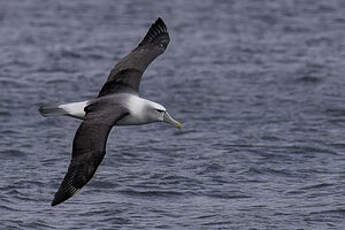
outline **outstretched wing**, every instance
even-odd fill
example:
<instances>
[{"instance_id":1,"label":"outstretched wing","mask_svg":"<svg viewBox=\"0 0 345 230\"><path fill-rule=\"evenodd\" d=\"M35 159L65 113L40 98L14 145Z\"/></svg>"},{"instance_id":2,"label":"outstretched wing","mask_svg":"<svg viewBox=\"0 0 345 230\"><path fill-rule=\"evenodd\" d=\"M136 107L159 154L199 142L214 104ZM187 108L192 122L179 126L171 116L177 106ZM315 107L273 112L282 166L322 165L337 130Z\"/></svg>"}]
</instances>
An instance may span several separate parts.
<instances>
[{"instance_id":1,"label":"outstretched wing","mask_svg":"<svg viewBox=\"0 0 345 230\"><path fill-rule=\"evenodd\" d=\"M72 157L68 170L57 192L56 193L51 205L55 206L68 199L81 189L93 176L97 168L102 161L106 152L106 143L110 130L115 123L128 114L123 108L119 107L110 112L103 112L98 110L97 112L92 111L88 111L85 121L82 122L75 135L73 144Z\"/></svg>"},{"instance_id":2,"label":"outstretched wing","mask_svg":"<svg viewBox=\"0 0 345 230\"><path fill-rule=\"evenodd\" d=\"M166 25L160 17L151 26L149 30L144 38L134 50L129 54L120 60L111 71L106 82L102 88L98 96L99 97L118 92L123 91L129 91L138 93L141 77L144 72L149 64L157 57L165 51L168 45L170 40Z\"/></svg>"}]
</instances>

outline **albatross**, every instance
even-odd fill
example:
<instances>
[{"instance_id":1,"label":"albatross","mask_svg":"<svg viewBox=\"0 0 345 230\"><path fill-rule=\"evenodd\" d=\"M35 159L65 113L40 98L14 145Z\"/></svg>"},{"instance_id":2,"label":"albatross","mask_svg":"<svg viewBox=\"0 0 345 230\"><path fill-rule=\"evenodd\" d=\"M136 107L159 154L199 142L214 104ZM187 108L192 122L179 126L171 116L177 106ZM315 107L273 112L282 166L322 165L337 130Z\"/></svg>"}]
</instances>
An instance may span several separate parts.
<instances>
[{"instance_id":1,"label":"albatross","mask_svg":"<svg viewBox=\"0 0 345 230\"><path fill-rule=\"evenodd\" d=\"M151 26L144 38L135 49L119 61L111 71L105 83L98 94L97 98L85 101L56 105L46 105L39 108L41 115L46 116L69 116L83 120L77 130L73 141L72 156L67 172L51 204L53 206L57 205L65 201L71 197L90 181L104 157L106 153L106 143L109 134L113 126L128 125L139 125L157 122L165 122L181 129L181 124L171 117L164 106L152 101L143 98L139 96L139 88L142 75L151 62L165 51L168 45L170 40L166 25L160 17Z\"/></svg>"}]
</instances>

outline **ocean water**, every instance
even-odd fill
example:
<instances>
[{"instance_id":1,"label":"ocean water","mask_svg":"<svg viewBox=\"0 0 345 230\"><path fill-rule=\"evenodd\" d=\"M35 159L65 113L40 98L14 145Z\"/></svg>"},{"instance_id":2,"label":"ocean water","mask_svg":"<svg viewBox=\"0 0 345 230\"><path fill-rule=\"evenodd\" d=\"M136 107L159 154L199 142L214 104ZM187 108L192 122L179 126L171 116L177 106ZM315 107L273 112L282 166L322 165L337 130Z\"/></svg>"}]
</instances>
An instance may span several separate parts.
<instances>
[{"instance_id":1,"label":"ocean water","mask_svg":"<svg viewBox=\"0 0 345 230\"><path fill-rule=\"evenodd\" d=\"M0 8L0 229L206 229L344 229L345 221L345 2L341 0L316 1L312 0L208 1L146 1L76 0L72 1L18 0L1 0ZM73 137L80 121L65 117L48 119L40 116L37 108L44 103L59 103L84 100L95 97L115 63L137 45L151 24L159 16L167 23L171 39L168 49L146 70L141 86L142 96L165 105L172 116L184 124L181 131L164 124L114 128L108 140L107 155L93 179L74 197L58 206L51 208L50 203L68 167Z\"/></svg>"}]
</instances>

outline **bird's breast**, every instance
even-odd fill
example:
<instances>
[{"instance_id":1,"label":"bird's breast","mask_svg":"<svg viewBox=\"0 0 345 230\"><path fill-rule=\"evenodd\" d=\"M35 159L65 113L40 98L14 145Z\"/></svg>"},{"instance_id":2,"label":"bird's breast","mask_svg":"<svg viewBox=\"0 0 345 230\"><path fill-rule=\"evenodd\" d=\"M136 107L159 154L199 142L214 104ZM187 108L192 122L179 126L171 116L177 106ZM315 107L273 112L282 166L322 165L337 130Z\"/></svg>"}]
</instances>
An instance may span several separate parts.
<instances>
[{"instance_id":1,"label":"bird's breast","mask_svg":"<svg viewBox=\"0 0 345 230\"><path fill-rule=\"evenodd\" d=\"M145 100L135 95L129 95L126 99L124 103L129 112L130 113L117 122L117 125L137 125L149 123L146 118L144 110L145 102Z\"/></svg>"}]
</instances>

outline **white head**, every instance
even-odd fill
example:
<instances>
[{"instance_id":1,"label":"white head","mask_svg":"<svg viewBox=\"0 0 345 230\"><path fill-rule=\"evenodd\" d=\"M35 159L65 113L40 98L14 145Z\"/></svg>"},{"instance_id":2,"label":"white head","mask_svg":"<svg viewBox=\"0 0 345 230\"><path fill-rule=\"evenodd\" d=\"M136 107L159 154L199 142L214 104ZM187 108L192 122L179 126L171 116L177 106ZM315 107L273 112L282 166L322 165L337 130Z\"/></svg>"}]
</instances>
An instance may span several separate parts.
<instances>
[{"instance_id":1,"label":"white head","mask_svg":"<svg viewBox=\"0 0 345 230\"><path fill-rule=\"evenodd\" d=\"M147 102L144 108L145 112L146 119L150 120L152 122L165 122L177 127L179 129L183 128L182 127L181 123L180 123L172 118L168 113L165 107L157 103L147 100L145 101Z\"/></svg>"}]
</instances>

